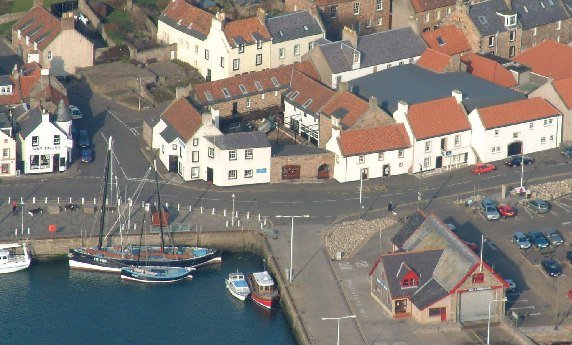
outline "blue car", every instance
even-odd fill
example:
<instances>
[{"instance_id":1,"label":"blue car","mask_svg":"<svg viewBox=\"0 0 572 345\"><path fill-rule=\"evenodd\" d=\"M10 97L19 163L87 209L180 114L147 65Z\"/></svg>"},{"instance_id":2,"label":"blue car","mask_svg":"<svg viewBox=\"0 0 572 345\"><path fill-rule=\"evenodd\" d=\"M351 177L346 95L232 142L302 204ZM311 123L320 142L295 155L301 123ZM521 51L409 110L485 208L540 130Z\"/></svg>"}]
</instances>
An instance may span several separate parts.
<instances>
[{"instance_id":1,"label":"blue car","mask_svg":"<svg viewBox=\"0 0 572 345\"><path fill-rule=\"evenodd\" d=\"M81 162L83 162L88 163L93 161L93 150L90 148L84 148L80 150Z\"/></svg>"},{"instance_id":2,"label":"blue car","mask_svg":"<svg viewBox=\"0 0 572 345\"><path fill-rule=\"evenodd\" d=\"M530 231L528 234L531 243L536 247L540 249L545 248L549 246L549 243L545 236L540 232L538 231Z\"/></svg>"},{"instance_id":3,"label":"blue car","mask_svg":"<svg viewBox=\"0 0 572 345\"><path fill-rule=\"evenodd\" d=\"M541 262L542 267L549 276L556 277L562 275L562 269L560 264L556 261L552 259L546 259Z\"/></svg>"}]
</instances>

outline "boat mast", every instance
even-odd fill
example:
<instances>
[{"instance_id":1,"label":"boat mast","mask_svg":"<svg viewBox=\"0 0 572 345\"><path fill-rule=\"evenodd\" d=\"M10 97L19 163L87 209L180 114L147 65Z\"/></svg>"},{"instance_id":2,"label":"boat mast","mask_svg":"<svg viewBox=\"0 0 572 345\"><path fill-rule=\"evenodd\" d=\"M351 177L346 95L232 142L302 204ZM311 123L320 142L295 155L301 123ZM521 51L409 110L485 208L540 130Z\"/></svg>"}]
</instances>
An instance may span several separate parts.
<instances>
[{"instance_id":1,"label":"boat mast","mask_svg":"<svg viewBox=\"0 0 572 345\"><path fill-rule=\"evenodd\" d=\"M108 184L109 180L110 168L112 153L112 138L110 135L108 143L108 151L105 169L104 178L103 192L102 199L102 206L100 218L100 228L98 246L98 250L101 250L103 243L103 236L105 224L106 204Z\"/></svg>"},{"instance_id":2,"label":"boat mast","mask_svg":"<svg viewBox=\"0 0 572 345\"><path fill-rule=\"evenodd\" d=\"M156 161L154 161L155 175L155 180L157 192L158 213L159 219L160 230L161 246L161 252L164 252L164 245L163 226L163 219L162 215L163 215L161 202L159 189L158 178L158 174L156 166Z\"/></svg>"}]
</instances>

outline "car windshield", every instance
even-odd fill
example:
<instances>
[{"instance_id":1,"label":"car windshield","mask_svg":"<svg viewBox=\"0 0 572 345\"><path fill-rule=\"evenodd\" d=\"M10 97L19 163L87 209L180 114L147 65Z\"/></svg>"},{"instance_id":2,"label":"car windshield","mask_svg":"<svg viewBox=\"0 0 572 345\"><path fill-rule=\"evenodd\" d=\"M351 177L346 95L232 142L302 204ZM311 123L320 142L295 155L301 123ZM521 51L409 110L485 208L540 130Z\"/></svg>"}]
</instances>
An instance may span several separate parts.
<instances>
[{"instance_id":1,"label":"car windshield","mask_svg":"<svg viewBox=\"0 0 572 345\"><path fill-rule=\"evenodd\" d=\"M517 236L517 241L521 242L525 242L526 240L527 239L523 236Z\"/></svg>"},{"instance_id":2,"label":"car windshield","mask_svg":"<svg viewBox=\"0 0 572 345\"><path fill-rule=\"evenodd\" d=\"M486 205L486 212L494 212L497 210L492 206L488 205L487 207Z\"/></svg>"},{"instance_id":3,"label":"car windshield","mask_svg":"<svg viewBox=\"0 0 572 345\"><path fill-rule=\"evenodd\" d=\"M552 261L553 262L549 262L548 261L547 266L551 268L556 269L558 268L558 264L556 262Z\"/></svg>"}]
</instances>

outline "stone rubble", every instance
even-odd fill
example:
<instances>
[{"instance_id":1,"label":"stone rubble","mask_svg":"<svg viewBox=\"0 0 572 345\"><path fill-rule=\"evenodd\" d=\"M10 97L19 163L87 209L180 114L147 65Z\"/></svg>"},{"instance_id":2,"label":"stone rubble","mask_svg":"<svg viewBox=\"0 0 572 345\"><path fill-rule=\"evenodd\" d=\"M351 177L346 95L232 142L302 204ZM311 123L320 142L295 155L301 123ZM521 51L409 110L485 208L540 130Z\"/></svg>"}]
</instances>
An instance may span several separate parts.
<instances>
[{"instance_id":1,"label":"stone rubble","mask_svg":"<svg viewBox=\"0 0 572 345\"><path fill-rule=\"evenodd\" d=\"M572 179L567 179L558 181L549 182L537 185L531 185L530 190L534 193L536 193L535 198L547 200L551 200L556 199L565 195L572 193Z\"/></svg>"},{"instance_id":2,"label":"stone rubble","mask_svg":"<svg viewBox=\"0 0 572 345\"><path fill-rule=\"evenodd\" d=\"M381 230L391 226L397 223L395 220L388 217L384 217L369 221L362 220L352 221L337 224L330 228L325 239L325 246L331 259L336 259L336 253L341 252L342 258L351 257L360 247L364 240L368 239L371 235Z\"/></svg>"}]
</instances>

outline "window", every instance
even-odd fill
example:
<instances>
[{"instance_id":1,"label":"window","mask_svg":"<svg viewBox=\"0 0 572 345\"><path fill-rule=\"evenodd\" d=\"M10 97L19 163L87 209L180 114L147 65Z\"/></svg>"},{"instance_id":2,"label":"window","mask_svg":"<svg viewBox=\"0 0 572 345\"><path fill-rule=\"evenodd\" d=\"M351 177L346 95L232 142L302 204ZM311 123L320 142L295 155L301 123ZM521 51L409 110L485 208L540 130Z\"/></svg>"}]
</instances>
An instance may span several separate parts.
<instances>
[{"instance_id":1,"label":"window","mask_svg":"<svg viewBox=\"0 0 572 345\"><path fill-rule=\"evenodd\" d=\"M454 146L456 147L460 147L461 143L461 137L458 133L456 136L455 134L454 141Z\"/></svg>"},{"instance_id":2,"label":"window","mask_svg":"<svg viewBox=\"0 0 572 345\"><path fill-rule=\"evenodd\" d=\"M485 279L484 273L474 273L472 277L472 282L475 283L484 283Z\"/></svg>"},{"instance_id":3,"label":"window","mask_svg":"<svg viewBox=\"0 0 572 345\"><path fill-rule=\"evenodd\" d=\"M54 145L60 145L60 135L54 135Z\"/></svg>"},{"instance_id":4,"label":"window","mask_svg":"<svg viewBox=\"0 0 572 345\"><path fill-rule=\"evenodd\" d=\"M425 144L425 151L426 153L431 152L431 141L426 141Z\"/></svg>"},{"instance_id":5,"label":"window","mask_svg":"<svg viewBox=\"0 0 572 345\"><path fill-rule=\"evenodd\" d=\"M276 77L271 77L271 82L273 83L274 87L279 87L280 85L280 84L277 79Z\"/></svg>"},{"instance_id":6,"label":"window","mask_svg":"<svg viewBox=\"0 0 572 345\"><path fill-rule=\"evenodd\" d=\"M556 30L560 30L561 28L561 20L559 20L556 25Z\"/></svg>"},{"instance_id":7,"label":"window","mask_svg":"<svg viewBox=\"0 0 572 345\"><path fill-rule=\"evenodd\" d=\"M398 158L403 158L404 156L404 150L398 150Z\"/></svg>"},{"instance_id":8,"label":"window","mask_svg":"<svg viewBox=\"0 0 572 345\"><path fill-rule=\"evenodd\" d=\"M251 169L247 169L249 170L244 170L244 177L247 178L252 178L253 174L253 170Z\"/></svg>"},{"instance_id":9,"label":"window","mask_svg":"<svg viewBox=\"0 0 572 345\"><path fill-rule=\"evenodd\" d=\"M330 17L332 18L336 18L337 16L337 7L338 9L337 5L334 5L330 7Z\"/></svg>"},{"instance_id":10,"label":"window","mask_svg":"<svg viewBox=\"0 0 572 345\"><path fill-rule=\"evenodd\" d=\"M192 151L192 162L198 162L199 160L199 151Z\"/></svg>"},{"instance_id":11,"label":"window","mask_svg":"<svg viewBox=\"0 0 572 345\"><path fill-rule=\"evenodd\" d=\"M262 64L262 54L257 54L256 57L256 65L258 66Z\"/></svg>"},{"instance_id":12,"label":"window","mask_svg":"<svg viewBox=\"0 0 572 345\"><path fill-rule=\"evenodd\" d=\"M447 14L450 14L452 12L452 8L450 7L448 8L447 9Z\"/></svg>"},{"instance_id":13,"label":"window","mask_svg":"<svg viewBox=\"0 0 572 345\"><path fill-rule=\"evenodd\" d=\"M541 144L545 144L546 143L546 139L547 138L543 137L541 139Z\"/></svg>"},{"instance_id":14,"label":"window","mask_svg":"<svg viewBox=\"0 0 572 345\"><path fill-rule=\"evenodd\" d=\"M245 48L244 44L239 44L238 47L238 53L244 53L244 46Z\"/></svg>"},{"instance_id":15,"label":"window","mask_svg":"<svg viewBox=\"0 0 572 345\"><path fill-rule=\"evenodd\" d=\"M3 148L3 158L9 158L10 156L10 150L9 148L5 148L4 150Z\"/></svg>"},{"instance_id":16,"label":"window","mask_svg":"<svg viewBox=\"0 0 572 345\"><path fill-rule=\"evenodd\" d=\"M213 158L214 158L214 149L213 147L209 147L208 150L208 157Z\"/></svg>"},{"instance_id":17,"label":"window","mask_svg":"<svg viewBox=\"0 0 572 345\"><path fill-rule=\"evenodd\" d=\"M204 53L205 59L205 60L209 60L209 52L206 48L205 50L205 55Z\"/></svg>"},{"instance_id":18,"label":"window","mask_svg":"<svg viewBox=\"0 0 572 345\"><path fill-rule=\"evenodd\" d=\"M223 88L222 90L225 97L226 98L230 98L231 96L231 95L228 89L227 88Z\"/></svg>"},{"instance_id":19,"label":"window","mask_svg":"<svg viewBox=\"0 0 572 345\"><path fill-rule=\"evenodd\" d=\"M224 69L224 64L225 60L224 57L221 57L220 60L220 67L223 67Z\"/></svg>"},{"instance_id":20,"label":"window","mask_svg":"<svg viewBox=\"0 0 572 345\"><path fill-rule=\"evenodd\" d=\"M199 139L197 138L193 138L192 145L194 146L198 146L199 142Z\"/></svg>"},{"instance_id":21,"label":"window","mask_svg":"<svg viewBox=\"0 0 572 345\"><path fill-rule=\"evenodd\" d=\"M198 45L195 45L195 54L198 54L199 50Z\"/></svg>"},{"instance_id":22,"label":"window","mask_svg":"<svg viewBox=\"0 0 572 345\"><path fill-rule=\"evenodd\" d=\"M48 51L47 56L48 60L51 60L53 58L52 51Z\"/></svg>"},{"instance_id":23,"label":"window","mask_svg":"<svg viewBox=\"0 0 572 345\"><path fill-rule=\"evenodd\" d=\"M236 160L237 158L237 154L236 150L231 150L233 151L229 151L229 160Z\"/></svg>"},{"instance_id":24,"label":"window","mask_svg":"<svg viewBox=\"0 0 572 345\"><path fill-rule=\"evenodd\" d=\"M240 59L233 59L233 70L238 70L240 65Z\"/></svg>"},{"instance_id":25,"label":"window","mask_svg":"<svg viewBox=\"0 0 572 345\"><path fill-rule=\"evenodd\" d=\"M554 142L554 135L550 135L550 142Z\"/></svg>"},{"instance_id":26,"label":"window","mask_svg":"<svg viewBox=\"0 0 572 345\"><path fill-rule=\"evenodd\" d=\"M514 46L510 46L509 49L509 57L514 57L515 53L515 48Z\"/></svg>"},{"instance_id":27,"label":"window","mask_svg":"<svg viewBox=\"0 0 572 345\"><path fill-rule=\"evenodd\" d=\"M399 166L398 164L399 167L403 167L403 162L399 162Z\"/></svg>"},{"instance_id":28,"label":"window","mask_svg":"<svg viewBox=\"0 0 572 345\"><path fill-rule=\"evenodd\" d=\"M253 149L246 149L245 152L245 159L253 159Z\"/></svg>"},{"instance_id":29,"label":"window","mask_svg":"<svg viewBox=\"0 0 572 345\"><path fill-rule=\"evenodd\" d=\"M309 51L313 49L314 43L315 42L309 42L308 47L308 49Z\"/></svg>"},{"instance_id":30,"label":"window","mask_svg":"<svg viewBox=\"0 0 572 345\"><path fill-rule=\"evenodd\" d=\"M383 161L384 159L384 153L382 152L383 153L378 153L378 159L379 161Z\"/></svg>"},{"instance_id":31,"label":"window","mask_svg":"<svg viewBox=\"0 0 572 345\"><path fill-rule=\"evenodd\" d=\"M360 4L359 2L355 2L353 6L353 11L354 15L358 15L360 11Z\"/></svg>"},{"instance_id":32,"label":"window","mask_svg":"<svg viewBox=\"0 0 572 345\"><path fill-rule=\"evenodd\" d=\"M33 136L32 139L32 146L38 146L39 144L39 137L37 136Z\"/></svg>"},{"instance_id":33,"label":"window","mask_svg":"<svg viewBox=\"0 0 572 345\"><path fill-rule=\"evenodd\" d=\"M416 287L418 284L418 279L414 278L411 278L407 279L403 279L402 282L402 287Z\"/></svg>"},{"instance_id":34,"label":"window","mask_svg":"<svg viewBox=\"0 0 572 345\"><path fill-rule=\"evenodd\" d=\"M424 167L426 168L430 167L431 163L431 157L426 157L424 160Z\"/></svg>"},{"instance_id":35,"label":"window","mask_svg":"<svg viewBox=\"0 0 572 345\"><path fill-rule=\"evenodd\" d=\"M280 48L279 51L279 59L284 59L285 57L285 48Z\"/></svg>"},{"instance_id":36,"label":"window","mask_svg":"<svg viewBox=\"0 0 572 345\"><path fill-rule=\"evenodd\" d=\"M297 43L294 47L294 54L295 56L300 55L300 45L298 44Z\"/></svg>"},{"instance_id":37,"label":"window","mask_svg":"<svg viewBox=\"0 0 572 345\"><path fill-rule=\"evenodd\" d=\"M428 11L425 15L425 22L428 22L430 19L430 14Z\"/></svg>"},{"instance_id":38,"label":"window","mask_svg":"<svg viewBox=\"0 0 572 345\"><path fill-rule=\"evenodd\" d=\"M5 163L1 164L1 173L4 174L9 174L10 170L10 164L8 163Z\"/></svg>"},{"instance_id":39,"label":"window","mask_svg":"<svg viewBox=\"0 0 572 345\"><path fill-rule=\"evenodd\" d=\"M366 28L370 28L371 26L371 20L367 19L369 20L366 20Z\"/></svg>"},{"instance_id":40,"label":"window","mask_svg":"<svg viewBox=\"0 0 572 345\"><path fill-rule=\"evenodd\" d=\"M355 50L354 49L353 58L353 62L355 63L359 63L360 59L360 55L359 51Z\"/></svg>"},{"instance_id":41,"label":"window","mask_svg":"<svg viewBox=\"0 0 572 345\"><path fill-rule=\"evenodd\" d=\"M364 155L359 155L359 163L361 164L365 162L365 158Z\"/></svg>"},{"instance_id":42,"label":"window","mask_svg":"<svg viewBox=\"0 0 572 345\"><path fill-rule=\"evenodd\" d=\"M172 150L175 151L177 150L177 144L172 144Z\"/></svg>"},{"instance_id":43,"label":"window","mask_svg":"<svg viewBox=\"0 0 572 345\"><path fill-rule=\"evenodd\" d=\"M551 126L553 122L553 119L545 119L544 121L544 125L547 126Z\"/></svg>"},{"instance_id":44,"label":"window","mask_svg":"<svg viewBox=\"0 0 572 345\"><path fill-rule=\"evenodd\" d=\"M534 129L534 124L535 123L531 122L529 124L529 129L532 130Z\"/></svg>"},{"instance_id":45,"label":"window","mask_svg":"<svg viewBox=\"0 0 572 345\"><path fill-rule=\"evenodd\" d=\"M497 147L493 147L492 146L491 151L493 154L498 153L500 152L500 148L498 145Z\"/></svg>"},{"instance_id":46,"label":"window","mask_svg":"<svg viewBox=\"0 0 572 345\"><path fill-rule=\"evenodd\" d=\"M246 100L246 107L249 108L251 107L251 98L248 97Z\"/></svg>"},{"instance_id":47,"label":"window","mask_svg":"<svg viewBox=\"0 0 572 345\"><path fill-rule=\"evenodd\" d=\"M505 16L505 26L509 26L507 27L514 26L516 23L516 15L511 15L509 16Z\"/></svg>"},{"instance_id":48,"label":"window","mask_svg":"<svg viewBox=\"0 0 572 345\"><path fill-rule=\"evenodd\" d=\"M510 31L509 36L509 38L510 42L514 42L516 38L516 31Z\"/></svg>"},{"instance_id":49,"label":"window","mask_svg":"<svg viewBox=\"0 0 572 345\"><path fill-rule=\"evenodd\" d=\"M429 308L429 317L441 316L441 308Z\"/></svg>"},{"instance_id":50,"label":"window","mask_svg":"<svg viewBox=\"0 0 572 345\"><path fill-rule=\"evenodd\" d=\"M535 28L537 27L533 28L533 34L531 35L536 36L537 34L537 28Z\"/></svg>"},{"instance_id":51,"label":"window","mask_svg":"<svg viewBox=\"0 0 572 345\"><path fill-rule=\"evenodd\" d=\"M257 49L262 49L262 47L263 41L261 40L257 40L256 45L257 43Z\"/></svg>"},{"instance_id":52,"label":"window","mask_svg":"<svg viewBox=\"0 0 572 345\"><path fill-rule=\"evenodd\" d=\"M376 11L380 11L383 10L383 5L382 0L376 0Z\"/></svg>"},{"instance_id":53,"label":"window","mask_svg":"<svg viewBox=\"0 0 572 345\"><path fill-rule=\"evenodd\" d=\"M308 99L302 106L303 108L307 108L312 102L313 101L312 99Z\"/></svg>"},{"instance_id":54,"label":"window","mask_svg":"<svg viewBox=\"0 0 572 345\"><path fill-rule=\"evenodd\" d=\"M440 10L436 10L435 13L435 15L436 19L440 19Z\"/></svg>"},{"instance_id":55,"label":"window","mask_svg":"<svg viewBox=\"0 0 572 345\"><path fill-rule=\"evenodd\" d=\"M237 170L229 170L228 174L228 178L229 180L236 179L237 179Z\"/></svg>"},{"instance_id":56,"label":"window","mask_svg":"<svg viewBox=\"0 0 572 345\"><path fill-rule=\"evenodd\" d=\"M181 146L179 146L179 157L182 158L183 156L183 147Z\"/></svg>"},{"instance_id":57,"label":"window","mask_svg":"<svg viewBox=\"0 0 572 345\"><path fill-rule=\"evenodd\" d=\"M383 22L382 18L380 17L381 18L377 18L377 26L381 26Z\"/></svg>"},{"instance_id":58,"label":"window","mask_svg":"<svg viewBox=\"0 0 572 345\"><path fill-rule=\"evenodd\" d=\"M494 136L497 137L499 136L499 129L495 129L494 132Z\"/></svg>"},{"instance_id":59,"label":"window","mask_svg":"<svg viewBox=\"0 0 572 345\"><path fill-rule=\"evenodd\" d=\"M519 133L518 132L514 132L513 135L513 139L515 139L519 137Z\"/></svg>"},{"instance_id":60,"label":"window","mask_svg":"<svg viewBox=\"0 0 572 345\"><path fill-rule=\"evenodd\" d=\"M199 167L192 167L191 170L191 178L199 178Z\"/></svg>"},{"instance_id":61,"label":"window","mask_svg":"<svg viewBox=\"0 0 572 345\"><path fill-rule=\"evenodd\" d=\"M488 46L490 47L494 47L495 43L495 36L489 36L488 39Z\"/></svg>"}]
</instances>

